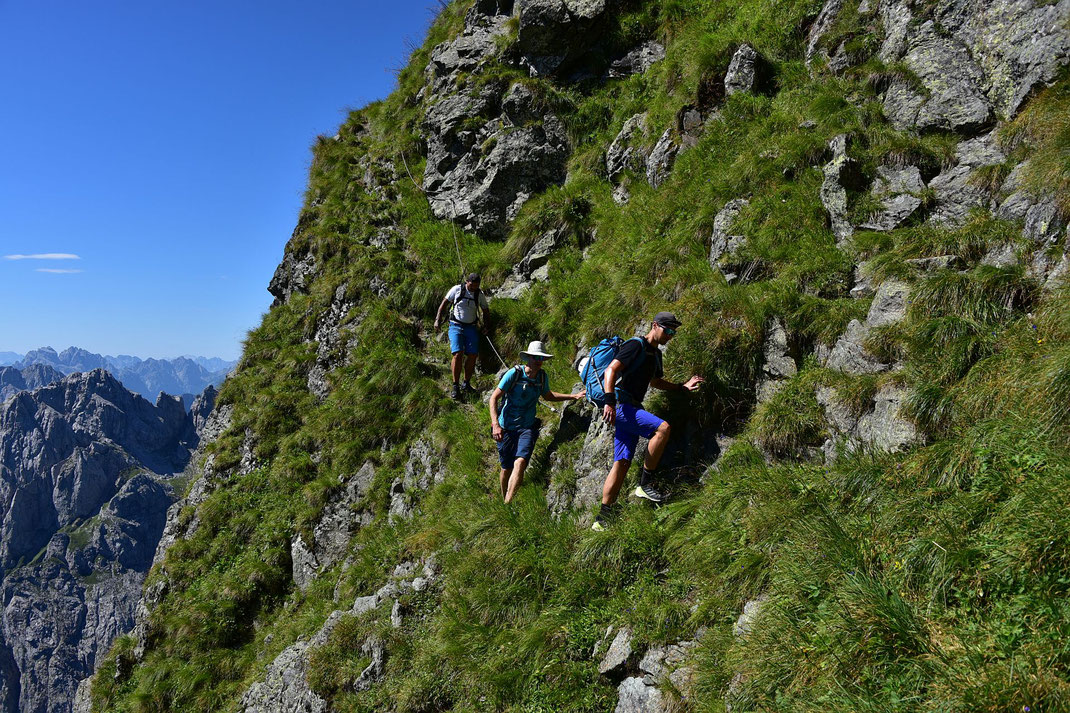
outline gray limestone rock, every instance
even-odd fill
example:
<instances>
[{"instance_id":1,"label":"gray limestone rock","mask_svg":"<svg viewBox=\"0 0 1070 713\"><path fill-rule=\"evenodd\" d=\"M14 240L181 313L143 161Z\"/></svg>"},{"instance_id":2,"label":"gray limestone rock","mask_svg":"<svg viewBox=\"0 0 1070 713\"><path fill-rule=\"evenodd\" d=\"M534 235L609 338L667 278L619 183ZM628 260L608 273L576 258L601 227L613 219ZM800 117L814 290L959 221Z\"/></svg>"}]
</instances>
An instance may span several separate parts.
<instances>
[{"instance_id":1,"label":"gray limestone rock","mask_svg":"<svg viewBox=\"0 0 1070 713\"><path fill-rule=\"evenodd\" d=\"M896 452L924 441L924 437L912 422L901 416L901 409L906 396L906 390L893 383L885 383L878 391L871 405L860 415L854 413L843 404L834 390L828 387L818 387L817 400L824 410L826 421L834 435L823 447L827 462L834 461L841 447L850 452L864 447L887 452Z\"/></svg>"},{"instance_id":2,"label":"gray limestone rock","mask_svg":"<svg viewBox=\"0 0 1070 713\"><path fill-rule=\"evenodd\" d=\"M705 628L701 628L696 634L695 640L687 640L663 646L651 647L640 660L639 667L640 672L644 674L644 682L650 685L656 685L667 679L682 693L686 693L687 686L680 683L689 676L690 670L684 671L683 676L673 676L683 669L687 669L684 664L698 642L706 632Z\"/></svg>"},{"instance_id":3,"label":"gray limestone rock","mask_svg":"<svg viewBox=\"0 0 1070 713\"><path fill-rule=\"evenodd\" d=\"M669 702L665 696L658 687L646 684L643 677L630 677L625 679L618 688L618 702L614 713L670 713Z\"/></svg>"},{"instance_id":4,"label":"gray limestone rock","mask_svg":"<svg viewBox=\"0 0 1070 713\"><path fill-rule=\"evenodd\" d=\"M459 221L466 229L490 237L502 237L521 206L530 196L564 180L567 160L571 151L564 126L556 116L546 113L537 120L514 126L501 105L501 87L487 86L475 94L452 94L444 97L430 107L425 118L428 147L428 158L424 176L424 187L435 217ZM538 113L530 95L515 91L508 95L510 112L514 118L527 118ZM467 121L482 124L477 128L470 128Z\"/></svg>"},{"instance_id":5,"label":"gray limestone rock","mask_svg":"<svg viewBox=\"0 0 1070 713\"><path fill-rule=\"evenodd\" d=\"M746 242L745 236L731 234L733 224L740 213L750 202L745 199L735 199L728 202L714 219L709 258L709 263L712 268L720 270L724 265L725 258L731 255Z\"/></svg>"},{"instance_id":6,"label":"gray limestone rock","mask_svg":"<svg viewBox=\"0 0 1070 713\"><path fill-rule=\"evenodd\" d=\"M900 321L905 315L909 302L910 286L903 282L895 280L885 280L878 288L868 313L866 323L866 327L875 327L887 325Z\"/></svg>"},{"instance_id":7,"label":"gray limestone rock","mask_svg":"<svg viewBox=\"0 0 1070 713\"><path fill-rule=\"evenodd\" d=\"M268 667L264 679L253 684L243 695L239 705L242 713L327 713L328 702L313 691L308 681L309 659L312 650L325 645L344 615L342 611L334 611L311 640L300 640L284 650Z\"/></svg>"},{"instance_id":8,"label":"gray limestone rock","mask_svg":"<svg viewBox=\"0 0 1070 713\"><path fill-rule=\"evenodd\" d=\"M1066 0L1040 4L1025 0L949 0L932 5L932 19L921 23L912 22L911 4L906 0L881 0L878 10L886 33L879 57L886 63L902 60L920 78L928 97L901 83L891 88L885 98L885 111L898 127L939 128L969 131L991 122L994 117L1011 118L1037 88L1052 81L1070 56L1070 32L1067 28L1070 6Z\"/></svg>"},{"instance_id":9,"label":"gray limestone rock","mask_svg":"<svg viewBox=\"0 0 1070 713\"><path fill-rule=\"evenodd\" d=\"M921 441L921 437L914 424L900 415L902 405L906 397L906 390L893 384L886 384L880 388L876 396L873 410L860 418L855 431L858 440L867 445L882 451L896 452Z\"/></svg>"},{"instance_id":10,"label":"gray limestone rock","mask_svg":"<svg viewBox=\"0 0 1070 713\"><path fill-rule=\"evenodd\" d=\"M969 179L977 168L1001 163L1006 157L997 144L995 131L979 137L960 142L956 149L956 160L954 165L944 170L928 184L935 197L935 206L929 221L955 228L965 222L971 211L988 207L990 202L988 194Z\"/></svg>"},{"instance_id":11,"label":"gray limestone rock","mask_svg":"<svg viewBox=\"0 0 1070 713\"><path fill-rule=\"evenodd\" d=\"M1070 58L1070 2L1059 0L1055 2L1038 2L1027 0L948 0L936 6L936 19L966 49L985 77L984 90L989 100L1001 117L1008 118L1014 116L1028 97L1039 87L1054 81L1060 69Z\"/></svg>"},{"instance_id":12,"label":"gray limestone rock","mask_svg":"<svg viewBox=\"0 0 1070 713\"><path fill-rule=\"evenodd\" d=\"M1010 267L1016 265L1019 261L1016 249L1013 244L1003 244L992 247L982 258L980 262L983 265L998 267Z\"/></svg>"},{"instance_id":13,"label":"gray limestone rock","mask_svg":"<svg viewBox=\"0 0 1070 713\"><path fill-rule=\"evenodd\" d=\"M670 126L661 136L647 159L647 169L646 174L648 182L653 188L657 188L665 182L670 174L680 148L679 144L674 136Z\"/></svg>"},{"instance_id":14,"label":"gray limestone rock","mask_svg":"<svg viewBox=\"0 0 1070 713\"><path fill-rule=\"evenodd\" d=\"M890 231L903 224L922 203L920 194L926 189L918 168L914 166L899 168L892 166L881 166L877 168L878 176L871 189L872 196L882 199L882 211L860 226L865 229L883 231Z\"/></svg>"},{"instance_id":15,"label":"gray limestone rock","mask_svg":"<svg viewBox=\"0 0 1070 713\"><path fill-rule=\"evenodd\" d=\"M725 95L730 96L738 92L753 92L756 86L757 78L757 65L759 58L754 48L747 44L742 44L733 55L724 80Z\"/></svg>"},{"instance_id":16,"label":"gray limestone rock","mask_svg":"<svg viewBox=\"0 0 1070 713\"><path fill-rule=\"evenodd\" d=\"M763 348L764 361L762 367L762 376L759 381L757 389L757 399L759 403L767 402L785 382L797 373L797 365L789 354L788 336L783 324L779 318L774 318L768 327Z\"/></svg>"},{"instance_id":17,"label":"gray limestone rock","mask_svg":"<svg viewBox=\"0 0 1070 713\"><path fill-rule=\"evenodd\" d=\"M927 21L910 33L904 62L922 82L928 94L921 93L904 81L895 82L887 91L884 102L885 113L895 128L902 130L909 128L949 130L963 132L975 131L993 123L994 117L992 106L984 93L985 75L972 60L968 51L958 42L940 33L932 21Z\"/></svg>"},{"instance_id":18,"label":"gray limestone rock","mask_svg":"<svg viewBox=\"0 0 1070 713\"><path fill-rule=\"evenodd\" d=\"M848 201L847 184L852 183L857 169L855 162L847 154L847 135L841 134L830 140L829 147L833 157L823 168L824 178L820 192L821 201L829 215L831 228L837 240L837 245L842 247L853 235L854 230L847 216Z\"/></svg>"},{"instance_id":19,"label":"gray limestone rock","mask_svg":"<svg viewBox=\"0 0 1070 713\"><path fill-rule=\"evenodd\" d=\"M175 493L167 478L143 473L128 479L112 499L103 505L96 516L69 533L54 533L43 553L30 564L10 570L3 577L2 649L0 660L9 662L4 675L8 687L17 693L19 711L72 711L81 681L91 675L99 658L106 652L115 638L132 630L143 581L153 559L154 551Z\"/></svg>"},{"instance_id":20,"label":"gray limestone rock","mask_svg":"<svg viewBox=\"0 0 1070 713\"><path fill-rule=\"evenodd\" d=\"M885 280L878 288L870 307L865 324L852 319L846 330L822 361L829 368L853 375L884 372L892 367L883 363L865 349L864 344L872 328L892 324L900 320L905 316L909 301L910 287L905 283L894 280Z\"/></svg>"},{"instance_id":21,"label":"gray limestone rock","mask_svg":"<svg viewBox=\"0 0 1070 713\"><path fill-rule=\"evenodd\" d=\"M606 74L607 78L618 79L637 74L645 73L654 64L664 59L666 54L665 47L656 41L651 40L633 49L622 57L611 62Z\"/></svg>"},{"instance_id":22,"label":"gray limestone rock","mask_svg":"<svg viewBox=\"0 0 1070 713\"><path fill-rule=\"evenodd\" d=\"M824 362L824 365L831 369L854 375L883 372L888 370L891 366L882 362L868 352L864 347L864 343L869 333L869 328L856 320L852 320L848 325L844 334L839 338Z\"/></svg>"},{"instance_id":23,"label":"gray limestone rock","mask_svg":"<svg viewBox=\"0 0 1070 713\"><path fill-rule=\"evenodd\" d=\"M746 603L742 612L733 626L733 635L738 638L745 638L750 635L762 610L769 600L768 595L763 594L755 599L751 600Z\"/></svg>"},{"instance_id":24,"label":"gray limestone rock","mask_svg":"<svg viewBox=\"0 0 1070 713\"><path fill-rule=\"evenodd\" d=\"M622 672L632 654L632 641L631 630L622 627L616 634L598 667L599 674L610 675Z\"/></svg>"},{"instance_id":25,"label":"gray limestone rock","mask_svg":"<svg viewBox=\"0 0 1070 713\"><path fill-rule=\"evenodd\" d=\"M433 48L430 60L425 71L430 89L437 94L454 82L459 72L472 72L497 55L499 38L508 34L507 23L512 14L512 4L485 1L474 4L466 15L464 29L455 40L442 43Z\"/></svg>"},{"instance_id":26,"label":"gray limestone rock","mask_svg":"<svg viewBox=\"0 0 1070 713\"><path fill-rule=\"evenodd\" d=\"M642 138L647 133L646 118L646 113L633 115L624 124L621 130L610 145L606 154L606 168L608 177L611 181L616 179L626 170L638 171L643 166L645 159L637 146L633 145L635 141Z\"/></svg>"},{"instance_id":27,"label":"gray limestone rock","mask_svg":"<svg viewBox=\"0 0 1070 713\"><path fill-rule=\"evenodd\" d=\"M575 476L575 480L559 481L556 475L559 469L567 465L554 461L552 468L552 484L547 494L548 504L554 514L560 514L569 510L589 508L601 501L602 487L612 459L613 437L613 427L606 425L601 418L595 418L591 406L583 402L570 402L562 411L562 420L558 430L568 429L586 433L582 447L570 470Z\"/></svg>"},{"instance_id":28,"label":"gray limestone rock","mask_svg":"<svg viewBox=\"0 0 1070 713\"><path fill-rule=\"evenodd\" d=\"M827 57L827 53L821 50L821 44L824 37L832 27L843 6L843 0L826 0L822 8L810 29L807 38L805 57L806 65L810 66L813 61L822 56Z\"/></svg>"},{"instance_id":29,"label":"gray limestone rock","mask_svg":"<svg viewBox=\"0 0 1070 713\"><path fill-rule=\"evenodd\" d=\"M313 529L313 543L308 545L300 535L295 537L291 545L292 571L295 584L301 591L305 590L319 574L342 561L351 539L358 529L370 523L374 517L371 513L357 509L375 476L374 466L368 461L344 487L338 490L328 502Z\"/></svg>"},{"instance_id":30,"label":"gray limestone rock","mask_svg":"<svg viewBox=\"0 0 1070 713\"><path fill-rule=\"evenodd\" d=\"M862 263L855 267L853 275L853 285L849 293L852 298L858 299L872 296L876 293L872 281L872 277L869 275L866 263Z\"/></svg>"},{"instance_id":31,"label":"gray limestone rock","mask_svg":"<svg viewBox=\"0 0 1070 713\"><path fill-rule=\"evenodd\" d=\"M348 353L355 345L355 340L343 329L348 323L349 315L357 303L347 297L348 284L342 284L336 290L329 308L319 316L314 333L309 341L316 344L316 359L309 369L307 380L308 390L322 400L330 394L331 386L327 377L329 373L339 366L348 364Z\"/></svg>"},{"instance_id":32,"label":"gray limestone rock","mask_svg":"<svg viewBox=\"0 0 1070 713\"><path fill-rule=\"evenodd\" d=\"M307 254L299 257L294 255L287 249L268 286L268 291L275 297L273 307L288 301L293 293L306 293L316 273L316 262L313 255Z\"/></svg>"},{"instance_id":33,"label":"gray limestone rock","mask_svg":"<svg viewBox=\"0 0 1070 713\"><path fill-rule=\"evenodd\" d=\"M522 66L527 67L532 76L553 74L584 52L611 4L611 0L517 0L516 4L519 20L517 48Z\"/></svg>"},{"instance_id":34,"label":"gray limestone rock","mask_svg":"<svg viewBox=\"0 0 1070 713\"><path fill-rule=\"evenodd\" d=\"M412 516L416 497L419 492L426 491L433 485L441 482L444 475L442 468L442 454L429 439L422 439L414 443L409 452L409 459L406 463L404 475L393 482L391 488L391 499L389 512L391 519L399 518L406 519Z\"/></svg>"}]
</instances>

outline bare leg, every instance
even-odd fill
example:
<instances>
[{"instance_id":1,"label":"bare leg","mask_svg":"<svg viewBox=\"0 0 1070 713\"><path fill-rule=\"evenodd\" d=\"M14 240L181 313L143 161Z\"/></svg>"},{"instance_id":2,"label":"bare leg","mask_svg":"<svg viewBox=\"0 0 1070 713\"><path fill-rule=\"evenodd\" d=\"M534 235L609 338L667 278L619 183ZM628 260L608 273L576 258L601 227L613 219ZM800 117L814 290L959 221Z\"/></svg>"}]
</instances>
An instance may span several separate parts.
<instances>
[{"instance_id":1,"label":"bare leg","mask_svg":"<svg viewBox=\"0 0 1070 713\"><path fill-rule=\"evenodd\" d=\"M648 471L652 471L656 470L669 440L670 428L668 422L663 422L658 428L655 434L650 438L647 448L647 453L644 462L644 466Z\"/></svg>"},{"instance_id":2,"label":"bare leg","mask_svg":"<svg viewBox=\"0 0 1070 713\"><path fill-rule=\"evenodd\" d=\"M631 462L630 460L616 460L613 464L604 484L602 502L605 505L611 505L616 502L618 495Z\"/></svg>"},{"instance_id":3,"label":"bare leg","mask_svg":"<svg viewBox=\"0 0 1070 713\"><path fill-rule=\"evenodd\" d=\"M462 352L455 352L452 357L451 364L451 370L454 383L459 383L460 379L462 364Z\"/></svg>"},{"instance_id":4,"label":"bare leg","mask_svg":"<svg viewBox=\"0 0 1070 713\"><path fill-rule=\"evenodd\" d=\"M511 476L509 479L508 488L505 498L506 503L511 502L520 486L522 485L524 475L528 462L526 458L516 458Z\"/></svg>"},{"instance_id":5,"label":"bare leg","mask_svg":"<svg viewBox=\"0 0 1070 713\"><path fill-rule=\"evenodd\" d=\"M507 488L509 482L510 470L501 467L500 476L500 488L502 497L508 502L506 498Z\"/></svg>"},{"instance_id":6,"label":"bare leg","mask_svg":"<svg viewBox=\"0 0 1070 713\"><path fill-rule=\"evenodd\" d=\"M467 355L466 360L464 365L465 379L466 382L470 382L473 374L477 359L477 355L473 354L471 355Z\"/></svg>"}]
</instances>

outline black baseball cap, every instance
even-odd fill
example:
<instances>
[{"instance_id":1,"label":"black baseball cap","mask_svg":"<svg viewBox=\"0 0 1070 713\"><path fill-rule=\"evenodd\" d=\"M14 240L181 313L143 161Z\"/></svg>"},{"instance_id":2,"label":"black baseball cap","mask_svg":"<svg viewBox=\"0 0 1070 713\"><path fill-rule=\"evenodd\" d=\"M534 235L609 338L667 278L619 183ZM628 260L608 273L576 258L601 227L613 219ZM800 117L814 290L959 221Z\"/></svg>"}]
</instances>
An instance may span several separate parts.
<instances>
[{"instance_id":1,"label":"black baseball cap","mask_svg":"<svg viewBox=\"0 0 1070 713\"><path fill-rule=\"evenodd\" d=\"M656 314L653 321L659 325L673 329L679 328L683 324L672 312L663 311Z\"/></svg>"}]
</instances>

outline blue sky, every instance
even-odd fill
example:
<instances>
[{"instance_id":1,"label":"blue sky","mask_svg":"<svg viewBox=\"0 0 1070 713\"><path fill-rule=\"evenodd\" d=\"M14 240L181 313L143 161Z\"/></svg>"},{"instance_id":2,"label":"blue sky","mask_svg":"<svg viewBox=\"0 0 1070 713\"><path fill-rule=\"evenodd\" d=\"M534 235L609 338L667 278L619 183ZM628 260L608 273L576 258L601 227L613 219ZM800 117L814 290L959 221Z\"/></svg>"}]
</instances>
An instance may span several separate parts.
<instances>
[{"instance_id":1,"label":"blue sky","mask_svg":"<svg viewBox=\"0 0 1070 713\"><path fill-rule=\"evenodd\" d=\"M420 44L437 3L432 0L364 1L97 0L0 0L0 329L0 352L75 345L100 353L168 357L191 353L236 359L246 332L255 326L272 301L266 287L294 225L306 183L311 146L317 134L333 134L347 111L389 94L412 43Z\"/></svg>"}]
</instances>

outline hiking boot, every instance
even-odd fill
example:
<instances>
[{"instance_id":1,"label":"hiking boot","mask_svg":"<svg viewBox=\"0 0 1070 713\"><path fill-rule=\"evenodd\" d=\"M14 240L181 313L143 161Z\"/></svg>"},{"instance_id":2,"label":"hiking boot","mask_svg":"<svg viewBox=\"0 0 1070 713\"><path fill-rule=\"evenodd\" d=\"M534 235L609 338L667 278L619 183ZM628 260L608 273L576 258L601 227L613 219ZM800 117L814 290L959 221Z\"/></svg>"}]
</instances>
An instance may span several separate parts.
<instances>
[{"instance_id":1,"label":"hiking boot","mask_svg":"<svg viewBox=\"0 0 1070 713\"><path fill-rule=\"evenodd\" d=\"M604 532L607 528L608 523L601 513L599 513L591 526L591 530L598 532Z\"/></svg>"},{"instance_id":2,"label":"hiking boot","mask_svg":"<svg viewBox=\"0 0 1070 713\"><path fill-rule=\"evenodd\" d=\"M474 395L480 392L469 383L465 383L463 389L464 395Z\"/></svg>"},{"instance_id":3,"label":"hiking boot","mask_svg":"<svg viewBox=\"0 0 1070 713\"><path fill-rule=\"evenodd\" d=\"M664 494L659 491L653 484L648 483L646 484L637 486L633 494L637 497L644 498L656 504L660 504L666 499Z\"/></svg>"},{"instance_id":4,"label":"hiking boot","mask_svg":"<svg viewBox=\"0 0 1070 713\"><path fill-rule=\"evenodd\" d=\"M450 398L456 401L462 399L462 391L460 386L455 383L452 387Z\"/></svg>"}]
</instances>

